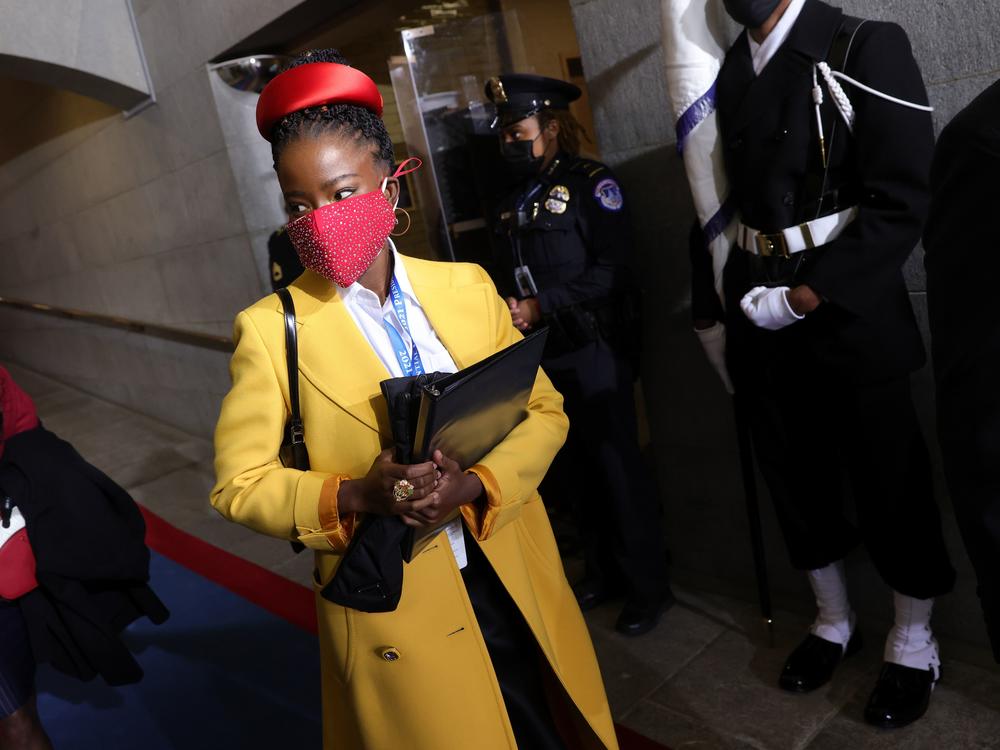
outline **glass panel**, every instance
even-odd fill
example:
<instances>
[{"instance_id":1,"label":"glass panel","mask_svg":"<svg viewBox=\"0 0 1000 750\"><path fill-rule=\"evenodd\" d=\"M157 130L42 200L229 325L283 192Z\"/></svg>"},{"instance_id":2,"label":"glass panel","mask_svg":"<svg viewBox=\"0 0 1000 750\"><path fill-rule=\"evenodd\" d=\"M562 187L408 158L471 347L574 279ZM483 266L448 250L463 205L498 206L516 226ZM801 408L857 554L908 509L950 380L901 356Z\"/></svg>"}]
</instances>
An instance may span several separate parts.
<instances>
[{"instance_id":1,"label":"glass panel","mask_svg":"<svg viewBox=\"0 0 1000 750\"><path fill-rule=\"evenodd\" d=\"M511 59L524 60L515 13L494 13L476 17L405 30L401 33L406 56L390 60L390 71L408 151L424 160L425 168L412 175L425 221L440 258L472 261L490 267L493 261L492 240L487 224L489 198L506 190L496 134L491 130L494 112L484 93L485 80L511 68Z\"/></svg>"}]
</instances>

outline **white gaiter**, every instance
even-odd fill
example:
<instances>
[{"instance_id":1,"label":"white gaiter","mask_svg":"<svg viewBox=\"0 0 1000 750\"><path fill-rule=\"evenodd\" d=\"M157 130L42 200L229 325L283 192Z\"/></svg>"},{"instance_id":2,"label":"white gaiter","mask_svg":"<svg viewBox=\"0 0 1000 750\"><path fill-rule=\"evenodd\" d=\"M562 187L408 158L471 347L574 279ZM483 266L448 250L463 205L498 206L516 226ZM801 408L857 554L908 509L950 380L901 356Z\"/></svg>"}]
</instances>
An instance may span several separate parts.
<instances>
[{"instance_id":1,"label":"white gaiter","mask_svg":"<svg viewBox=\"0 0 1000 750\"><path fill-rule=\"evenodd\" d=\"M890 630L886 642L884 654L885 661L921 670L933 670L935 682L939 677L940 659L938 645L933 635L930 625L934 599L918 599L894 592L895 624Z\"/></svg>"},{"instance_id":2,"label":"white gaiter","mask_svg":"<svg viewBox=\"0 0 1000 750\"><path fill-rule=\"evenodd\" d=\"M808 578L815 595L819 614L810 629L812 634L831 642L839 644L846 648L854 629L856 619L848 600L844 562L838 561L822 568L809 571Z\"/></svg>"}]
</instances>

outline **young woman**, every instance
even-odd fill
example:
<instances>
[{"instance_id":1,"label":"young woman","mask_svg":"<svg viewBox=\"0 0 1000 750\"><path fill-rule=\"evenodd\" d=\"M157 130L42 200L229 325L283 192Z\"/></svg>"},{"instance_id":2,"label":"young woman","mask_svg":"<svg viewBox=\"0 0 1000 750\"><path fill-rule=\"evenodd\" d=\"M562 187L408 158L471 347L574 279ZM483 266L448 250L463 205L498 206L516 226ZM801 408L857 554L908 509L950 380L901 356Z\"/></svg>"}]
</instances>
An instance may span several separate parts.
<instances>
[{"instance_id":1,"label":"young woman","mask_svg":"<svg viewBox=\"0 0 1000 750\"><path fill-rule=\"evenodd\" d=\"M34 683L36 665L31 650L27 627L16 600L0 599L0 748L15 750L44 750L52 748L37 714ZM5 442L16 434L37 427L39 423L34 406L29 396L18 387L6 369L0 367L0 457L2 457ZM0 584L6 571L0 569ZM3 529L0 529L0 538L4 538ZM6 493L0 492L0 502Z\"/></svg>"},{"instance_id":2,"label":"young woman","mask_svg":"<svg viewBox=\"0 0 1000 750\"><path fill-rule=\"evenodd\" d=\"M289 411L282 307L277 297L269 296L238 315L235 327L236 349L231 366L233 386L224 402L216 434L217 483L211 502L226 517L270 536L298 540L315 550L323 684L324 748L394 748L615 748L614 730L590 638L563 571L537 486L568 431L560 397L540 370L525 420L476 466L461 466L437 452L432 462L411 466L394 465L379 382L389 377L462 369L512 344L520 337L486 273L475 265L427 262L398 255L389 239L399 187L391 142L380 118L382 102L375 83L331 50L305 54L267 86L258 105L258 126L273 148L275 166L290 218L289 233L307 270L290 288L298 318L300 398L312 470L304 472L282 466L278 454ZM318 595L334 575L362 514L396 515L413 527L435 525L459 507L463 527L450 537L443 534L405 568L403 595L395 612L373 614L340 607Z\"/></svg>"}]
</instances>

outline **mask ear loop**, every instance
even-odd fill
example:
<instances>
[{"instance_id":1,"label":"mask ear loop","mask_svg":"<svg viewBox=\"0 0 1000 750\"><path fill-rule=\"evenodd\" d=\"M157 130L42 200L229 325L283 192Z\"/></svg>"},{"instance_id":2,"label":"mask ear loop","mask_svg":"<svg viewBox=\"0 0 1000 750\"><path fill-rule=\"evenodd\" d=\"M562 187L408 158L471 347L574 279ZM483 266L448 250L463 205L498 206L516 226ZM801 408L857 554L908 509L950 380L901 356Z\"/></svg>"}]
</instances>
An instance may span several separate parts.
<instances>
[{"instance_id":1,"label":"mask ear loop","mask_svg":"<svg viewBox=\"0 0 1000 750\"><path fill-rule=\"evenodd\" d=\"M401 162L392 176L397 178L413 172L420 168L422 165L422 160L416 157L410 157ZM408 168L403 168L412 162L416 162L415 166Z\"/></svg>"}]
</instances>

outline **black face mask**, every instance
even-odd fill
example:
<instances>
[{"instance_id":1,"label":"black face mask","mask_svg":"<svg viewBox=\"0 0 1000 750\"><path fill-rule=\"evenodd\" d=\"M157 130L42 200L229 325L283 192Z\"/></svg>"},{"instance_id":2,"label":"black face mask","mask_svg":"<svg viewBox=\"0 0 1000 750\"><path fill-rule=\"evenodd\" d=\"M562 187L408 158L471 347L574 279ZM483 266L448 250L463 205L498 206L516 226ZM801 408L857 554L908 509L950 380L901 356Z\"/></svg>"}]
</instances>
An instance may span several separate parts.
<instances>
[{"instance_id":1,"label":"black face mask","mask_svg":"<svg viewBox=\"0 0 1000 750\"><path fill-rule=\"evenodd\" d=\"M534 157L533 152L534 141L542 135L540 134L530 141L515 141L507 142L501 141L500 147L502 156L507 163L513 173L519 176L526 176L539 173L544 157Z\"/></svg>"},{"instance_id":2,"label":"black face mask","mask_svg":"<svg viewBox=\"0 0 1000 750\"><path fill-rule=\"evenodd\" d=\"M729 15L738 23L750 28L758 28L765 22L779 5L782 0L724 0L724 5Z\"/></svg>"}]
</instances>

